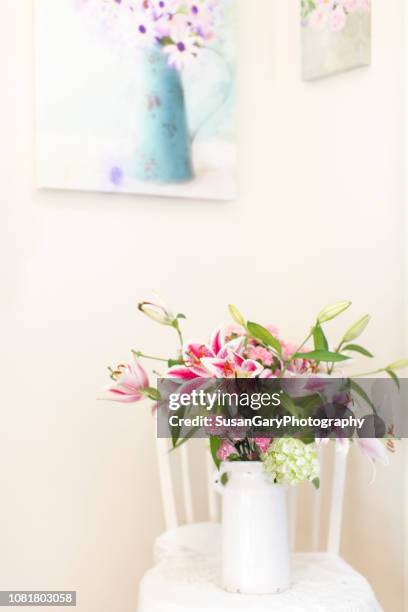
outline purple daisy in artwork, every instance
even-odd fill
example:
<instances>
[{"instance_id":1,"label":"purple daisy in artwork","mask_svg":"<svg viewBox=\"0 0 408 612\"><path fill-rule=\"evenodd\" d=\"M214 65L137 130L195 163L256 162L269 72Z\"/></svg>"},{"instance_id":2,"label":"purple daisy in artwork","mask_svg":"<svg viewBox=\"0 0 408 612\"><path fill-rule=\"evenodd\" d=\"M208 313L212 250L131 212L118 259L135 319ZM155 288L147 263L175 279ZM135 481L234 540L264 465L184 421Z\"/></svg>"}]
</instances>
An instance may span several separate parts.
<instances>
[{"instance_id":1,"label":"purple daisy in artwork","mask_svg":"<svg viewBox=\"0 0 408 612\"><path fill-rule=\"evenodd\" d=\"M87 7L94 13L99 12L109 32L117 32L121 42L142 47L153 47L158 46L167 57L169 65L180 71L198 56L200 49L208 46L215 35L220 23L220 16L224 13L223 6L223 0L82 0Z\"/></svg>"}]
</instances>

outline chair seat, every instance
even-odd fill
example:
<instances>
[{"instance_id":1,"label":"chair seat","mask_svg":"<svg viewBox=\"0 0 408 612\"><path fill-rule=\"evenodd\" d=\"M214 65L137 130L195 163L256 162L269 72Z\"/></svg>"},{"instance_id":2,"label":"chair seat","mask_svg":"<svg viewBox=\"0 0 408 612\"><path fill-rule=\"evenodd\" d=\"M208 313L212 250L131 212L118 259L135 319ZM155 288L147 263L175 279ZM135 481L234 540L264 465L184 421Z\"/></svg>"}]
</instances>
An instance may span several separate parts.
<instances>
[{"instance_id":1,"label":"chair seat","mask_svg":"<svg viewBox=\"0 0 408 612\"><path fill-rule=\"evenodd\" d=\"M167 531L162 534L156 539L154 547L154 556L155 564L169 557L188 555L188 554L195 553L208 556L220 554L220 549L221 525L217 523L207 522L202 523L195 523L181 526L175 529Z\"/></svg>"},{"instance_id":2,"label":"chair seat","mask_svg":"<svg viewBox=\"0 0 408 612\"><path fill-rule=\"evenodd\" d=\"M155 547L156 566L145 575L140 586L138 612L170 612L203 611L220 612L226 610L242 610L248 612L267 610L271 612L383 612L367 580L355 571L341 557L324 553L300 553L292 555L292 587L283 593L274 595L253 596L227 593L220 587L221 567L220 540L220 525L209 523L200 523L181 527L165 533L157 539Z\"/></svg>"}]
</instances>

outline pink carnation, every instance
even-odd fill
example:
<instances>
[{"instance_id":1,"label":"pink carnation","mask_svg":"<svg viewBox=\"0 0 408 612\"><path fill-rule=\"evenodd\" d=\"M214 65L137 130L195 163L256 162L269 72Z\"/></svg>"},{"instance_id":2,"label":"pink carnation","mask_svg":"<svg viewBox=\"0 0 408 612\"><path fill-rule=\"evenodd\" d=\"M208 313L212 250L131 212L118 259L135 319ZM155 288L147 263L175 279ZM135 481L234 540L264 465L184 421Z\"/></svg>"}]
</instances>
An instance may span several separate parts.
<instances>
[{"instance_id":1,"label":"pink carnation","mask_svg":"<svg viewBox=\"0 0 408 612\"><path fill-rule=\"evenodd\" d=\"M261 454L265 453L268 449L273 439L269 438L254 438L253 441L256 445L258 449Z\"/></svg>"},{"instance_id":2,"label":"pink carnation","mask_svg":"<svg viewBox=\"0 0 408 612\"><path fill-rule=\"evenodd\" d=\"M205 426L205 430L208 435L214 436L218 436L225 435L227 432L227 428L224 426L217 425L217 416L215 415L210 415L208 416L207 417L207 425Z\"/></svg>"},{"instance_id":3,"label":"pink carnation","mask_svg":"<svg viewBox=\"0 0 408 612\"><path fill-rule=\"evenodd\" d=\"M261 346L249 346L246 352L246 356L250 359L262 362L266 366L272 365L273 361L273 356L271 352L265 348Z\"/></svg>"},{"instance_id":4,"label":"pink carnation","mask_svg":"<svg viewBox=\"0 0 408 612\"><path fill-rule=\"evenodd\" d=\"M235 448L229 441L225 440L223 440L217 452L217 458L221 461L226 461L231 455L236 454L237 454L237 452Z\"/></svg>"},{"instance_id":5,"label":"pink carnation","mask_svg":"<svg viewBox=\"0 0 408 612\"><path fill-rule=\"evenodd\" d=\"M271 324L267 324L269 325L266 325L266 329L274 336L277 338L279 337L279 329L275 326Z\"/></svg>"},{"instance_id":6,"label":"pink carnation","mask_svg":"<svg viewBox=\"0 0 408 612\"><path fill-rule=\"evenodd\" d=\"M355 11L359 9L360 7L360 0L342 0L342 4L345 10L350 13Z\"/></svg>"},{"instance_id":7,"label":"pink carnation","mask_svg":"<svg viewBox=\"0 0 408 612\"><path fill-rule=\"evenodd\" d=\"M234 323L227 325L224 331L226 339L230 339L234 336L240 337L245 335L245 329L241 326Z\"/></svg>"},{"instance_id":8,"label":"pink carnation","mask_svg":"<svg viewBox=\"0 0 408 612\"><path fill-rule=\"evenodd\" d=\"M334 32L339 32L343 30L346 24L347 20L347 15L342 7L339 6L329 14L329 25L330 29Z\"/></svg>"}]
</instances>

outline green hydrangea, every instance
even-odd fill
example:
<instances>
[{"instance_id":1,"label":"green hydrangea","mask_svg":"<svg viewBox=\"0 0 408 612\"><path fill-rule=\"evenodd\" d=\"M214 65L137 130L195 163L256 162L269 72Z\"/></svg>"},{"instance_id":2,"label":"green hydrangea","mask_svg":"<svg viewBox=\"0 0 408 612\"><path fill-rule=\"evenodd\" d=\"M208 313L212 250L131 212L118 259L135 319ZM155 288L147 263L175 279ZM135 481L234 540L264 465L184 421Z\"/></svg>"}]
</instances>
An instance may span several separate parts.
<instances>
[{"instance_id":1,"label":"green hydrangea","mask_svg":"<svg viewBox=\"0 0 408 612\"><path fill-rule=\"evenodd\" d=\"M267 451L261 457L264 464L264 468L269 477L276 483L284 485L295 485L307 480L312 481L318 478L320 470L315 445L313 444L305 444L300 440L292 438L275 439Z\"/></svg>"}]
</instances>

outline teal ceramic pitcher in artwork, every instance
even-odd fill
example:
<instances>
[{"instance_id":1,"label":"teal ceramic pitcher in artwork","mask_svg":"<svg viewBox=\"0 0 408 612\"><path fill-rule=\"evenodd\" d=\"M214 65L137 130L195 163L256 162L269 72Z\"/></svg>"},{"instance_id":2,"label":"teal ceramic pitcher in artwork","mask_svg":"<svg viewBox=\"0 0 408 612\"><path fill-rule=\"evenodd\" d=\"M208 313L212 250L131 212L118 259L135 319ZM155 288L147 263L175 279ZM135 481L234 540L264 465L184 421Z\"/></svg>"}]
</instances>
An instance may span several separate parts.
<instances>
[{"instance_id":1,"label":"teal ceramic pitcher in artwork","mask_svg":"<svg viewBox=\"0 0 408 612\"><path fill-rule=\"evenodd\" d=\"M140 57L138 68L141 72L143 90L140 94L140 107L137 128L137 147L135 158L134 174L137 179L145 182L168 183L178 183L190 181L194 178L192 159L192 146L188 126L186 107L183 85L179 71L169 66L167 60L160 47L156 47L152 49L146 49Z\"/></svg>"}]
</instances>

